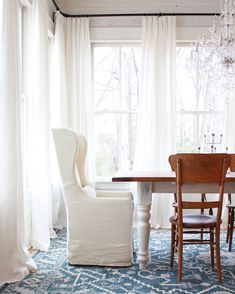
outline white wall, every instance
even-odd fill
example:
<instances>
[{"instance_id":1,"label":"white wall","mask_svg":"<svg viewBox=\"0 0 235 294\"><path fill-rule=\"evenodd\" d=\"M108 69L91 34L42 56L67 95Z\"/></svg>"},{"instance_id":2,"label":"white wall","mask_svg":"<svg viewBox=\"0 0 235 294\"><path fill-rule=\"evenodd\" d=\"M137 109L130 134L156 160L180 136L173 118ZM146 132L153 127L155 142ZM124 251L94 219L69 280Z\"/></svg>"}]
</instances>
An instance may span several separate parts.
<instances>
[{"instance_id":1,"label":"white wall","mask_svg":"<svg viewBox=\"0 0 235 294\"><path fill-rule=\"evenodd\" d=\"M137 41L141 40L142 28L142 17L135 17L116 17L94 18L96 17L90 19L91 33L91 40L94 42L118 40L126 40ZM204 34L209 34L209 29L212 25L213 21L213 17L199 16L195 17L185 16L176 16L177 23L176 36L178 42L183 42L195 40Z\"/></svg>"}]
</instances>

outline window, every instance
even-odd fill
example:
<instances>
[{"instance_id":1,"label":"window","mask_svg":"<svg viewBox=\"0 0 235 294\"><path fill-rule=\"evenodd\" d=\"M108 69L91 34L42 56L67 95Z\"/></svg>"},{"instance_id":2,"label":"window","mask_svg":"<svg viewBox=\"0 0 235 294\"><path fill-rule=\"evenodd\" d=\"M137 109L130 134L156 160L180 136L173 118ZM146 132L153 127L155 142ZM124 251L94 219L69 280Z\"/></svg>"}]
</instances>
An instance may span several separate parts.
<instances>
[{"instance_id":1,"label":"window","mask_svg":"<svg viewBox=\"0 0 235 294\"><path fill-rule=\"evenodd\" d=\"M117 170L126 169L132 169L135 149L137 116L137 109L139 97L139 77L141 50L140 46L133 44L124 44L120 45L114 44L100 45L96 44L93 48L94 87L94 120L96 167L96 176L101 177L105 177L113 175Z\"/></svg>"},{"instance_id":2,"label":"window","mask_svg":"<svg viewBox=\"0 0 235 294\"><path fill-rule=\"evenodd\" d=\"M96 169L96 175L99 179L109 177L119 170L132 170L135 151L137 117L137 113L139 97L139 84L141 53L141 49L140 45L134 44L123 44L119 45L118 44L93 44L94 95L94 121L95 143ZM191 46L178 46L176 49L176 69L177 125L176 129L177 135L177 151L182 152L198 152L199 146L201 152L211 152L211 146L212 134L215 134L215 143L219 142L224 133L224 117L225 107L223 95L210 77L205 75L203 77L200 70L196 67L194 68L189 65L189 60L192 48ZM216 152L225 152L222 148L222 144L215 144Z\"/></svg>"},{"instance_id":3,"label":"window","mask_svg":"<svg viewBox=\"0 0 235 294\"><path fill-rule=\"evenodd\" d=\"M186 47L177 47L176 52L176 65L177 87L176 91L177 95L177 150L180 152L198 152L200 147L202 152L211 152L212 133L214 136L215 143L219 143L223 139L224 129L224 116L225 106L223 94L208 74L208 71L202 71L196 66L190 66L189 62L192 46ZM215 144L216 152L224 151L221 144Z\"/></svg>"}]
</instances>

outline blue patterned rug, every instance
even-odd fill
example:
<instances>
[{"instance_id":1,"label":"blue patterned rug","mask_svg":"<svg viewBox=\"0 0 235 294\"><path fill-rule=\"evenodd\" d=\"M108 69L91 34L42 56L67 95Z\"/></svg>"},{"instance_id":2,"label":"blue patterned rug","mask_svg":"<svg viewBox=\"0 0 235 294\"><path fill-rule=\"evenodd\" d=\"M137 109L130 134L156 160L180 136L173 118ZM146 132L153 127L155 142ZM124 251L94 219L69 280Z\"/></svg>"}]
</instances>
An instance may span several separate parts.
<instances>
[{"instance_id":1,"label":"blue patterned rug","mask_svg":"<svg viewBox=\"0 0 235 294\"><path fill-rule=\"evenodd\" d=\"M53 294L72 293L82 293L86 294L101 293L208 293L235 293L235 241L233 244L233 252L229 253L225 241L225 233L222 234L221 239L222 268L223 278L223 284L219 286L217 278L216 270L212 271L210 265L209 247L194 245L184 247L183 283L177 284L177 263L175 262L174 272L169 269L170 239L170 232L155 231L151 233L150 247L152 260L147 270L140 271L136 262L132 267L126 268L107 268L87 266L71 266L67 263L66 256L66 231L63 230L58 233L58 238L51 241L51 246L49 252L45 253L39 252L34 258L38 266L38 272L27 276L23 281L3 286L0 290L1 293L23 293L27 294L34 293L49 293Z\"/></svg>"}]
</instances>

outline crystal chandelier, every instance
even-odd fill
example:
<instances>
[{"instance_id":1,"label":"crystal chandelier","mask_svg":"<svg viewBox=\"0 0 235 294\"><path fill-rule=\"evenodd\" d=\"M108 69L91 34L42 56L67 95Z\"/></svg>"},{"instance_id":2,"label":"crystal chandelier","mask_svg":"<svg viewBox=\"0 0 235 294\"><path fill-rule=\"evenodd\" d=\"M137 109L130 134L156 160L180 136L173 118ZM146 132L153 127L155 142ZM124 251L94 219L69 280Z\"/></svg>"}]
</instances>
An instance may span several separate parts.
<instances>
[{"instance_id":1,"label":"crystal chandelier","mask_svg":"<svg viewBox=\"0 0 235 294\"><path fill-rule=\"evenodd\" d=\"M220 5L220 15L214 18L213 26L210 29L210 35L207 39L204 34L202 39L197 41L194 49L191 54L190 61L191 65L198 68L197 69L204 79L206 77L215 81L216 81L216 86L223 90L227 103L229 101L232 91L235 87L235 0L221 0Z\"/></svg>"}]
</instances>

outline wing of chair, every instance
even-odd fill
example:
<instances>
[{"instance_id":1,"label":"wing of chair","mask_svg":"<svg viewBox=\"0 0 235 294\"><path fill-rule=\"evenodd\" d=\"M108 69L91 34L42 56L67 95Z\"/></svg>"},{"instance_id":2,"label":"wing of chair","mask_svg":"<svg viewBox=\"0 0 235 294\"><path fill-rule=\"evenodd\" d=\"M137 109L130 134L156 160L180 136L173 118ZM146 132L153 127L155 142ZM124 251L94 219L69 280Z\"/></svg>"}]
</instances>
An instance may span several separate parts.
<instances>
[{"instance_id":1,"label":"wing of chair","mask_svg":"<svg viewBox=\"0 0 235 294\"><path fill-rule=\"evenodd\" d=\"M82 187L86 187L85 189L89 190L91 186L88 182L86 178L85 169L85 161L87 149L87 143L86 138L82 135L78 135L79 147L78 153L77 156L76 164L78 172L79 175L78 180L81 186ZM126 191L114 190L96 190L95 192L93 188L93 192L97 193L96 194L96 197L106 197L111 198L111 197L115 198L119 197L126 198L133 200L133 196L131 192Z\"/></svg>"},{"instance_id":2,"label":"wing of chair","mask_svg":"<svg viewBox=\"0 0 235 294\"><path fill-rule=\"evenodd\" d=\"M85 177L84 166L86 150L86 139L82 136L78 135L69 129L54 129L53 134L61 177L62 181L65 204L67 212L68 248L68 260L70 264L94 265L107 266L130 266L132 262L132 229L133 203L131 195L124 194L108 197L96 197L96 191L88 185Z\"/></svg>"}]
</instances>

